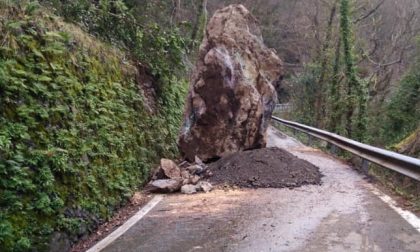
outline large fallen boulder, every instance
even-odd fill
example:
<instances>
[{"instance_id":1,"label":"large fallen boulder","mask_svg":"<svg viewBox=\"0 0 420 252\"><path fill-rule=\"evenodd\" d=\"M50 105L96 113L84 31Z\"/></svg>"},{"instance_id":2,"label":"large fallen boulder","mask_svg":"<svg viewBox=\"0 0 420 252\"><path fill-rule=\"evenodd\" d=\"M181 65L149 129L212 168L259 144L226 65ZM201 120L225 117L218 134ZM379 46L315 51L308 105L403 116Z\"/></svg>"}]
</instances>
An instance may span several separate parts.
<instances>
[{"instance_id":1,"label":"large fallen boulder","mask_svg":"<svg viewBox=\"0 0 420 252\"><path fill-rule=\"evenodd\" d=\"M204 161L225 156L228 154L242 150L266 147L266 132L277 97L273 84L280 80L282 65L281 60L276 56L275 52L264 45L261 34L255 19L243 5L231 5L216 12L207 25L205 37L201 45L197 64L193 76L186 107L184 120L179 139L179 147L185 158L191 161L197 156Z\"/></svg>"}]
</instances>

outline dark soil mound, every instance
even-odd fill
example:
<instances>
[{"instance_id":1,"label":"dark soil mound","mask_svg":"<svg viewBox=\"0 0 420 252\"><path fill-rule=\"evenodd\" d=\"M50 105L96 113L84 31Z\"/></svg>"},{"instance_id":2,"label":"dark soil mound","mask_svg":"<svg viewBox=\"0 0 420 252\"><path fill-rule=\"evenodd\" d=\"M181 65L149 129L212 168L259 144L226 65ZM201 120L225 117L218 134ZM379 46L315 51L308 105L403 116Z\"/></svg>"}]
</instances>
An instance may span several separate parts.
<instances>
[{"instance_id":1,"label":"dark soil mound","mask_svg":"<svg viewBox=\"0 0 420 252\"><path fill-rule=\"evenodd\" d=\"M223 158L209 165L209 169L214 174L210 177L210 181L216 185L226 184L232 186L255 188L270 188L297 187L308 184L320 184L322 175L317 167L306 161L299 159L283 149L273 148L266 148L261 149L239 152Z\"/></svg>"}]
</instances>

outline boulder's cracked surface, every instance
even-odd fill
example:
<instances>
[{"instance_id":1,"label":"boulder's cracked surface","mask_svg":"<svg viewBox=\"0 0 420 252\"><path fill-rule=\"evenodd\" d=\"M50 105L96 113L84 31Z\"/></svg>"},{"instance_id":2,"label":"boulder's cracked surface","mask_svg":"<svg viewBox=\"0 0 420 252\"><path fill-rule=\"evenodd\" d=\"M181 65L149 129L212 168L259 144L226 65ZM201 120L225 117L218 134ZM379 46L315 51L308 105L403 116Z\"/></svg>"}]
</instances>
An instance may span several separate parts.
<instances>
[{"instance_id":1,"label":"boulder's cracked surface","mask_svg":"<svg viewBox=\"0 0 420 252\"><path fill-rule=\"evenodd\" d=\"M243 5L231 5L216 12L207 25L205 37L200 47L199 57L193 75L186 107L184 120L179 139L179 147L186 159L194 160L195 155L205 161L215 158L218 158L237 151L265 147L266 143L266 131L277 99L274 84L280 80L282 69L282 63L274 51L265 46L256 20Z\"/></svg>"}]
</instances>

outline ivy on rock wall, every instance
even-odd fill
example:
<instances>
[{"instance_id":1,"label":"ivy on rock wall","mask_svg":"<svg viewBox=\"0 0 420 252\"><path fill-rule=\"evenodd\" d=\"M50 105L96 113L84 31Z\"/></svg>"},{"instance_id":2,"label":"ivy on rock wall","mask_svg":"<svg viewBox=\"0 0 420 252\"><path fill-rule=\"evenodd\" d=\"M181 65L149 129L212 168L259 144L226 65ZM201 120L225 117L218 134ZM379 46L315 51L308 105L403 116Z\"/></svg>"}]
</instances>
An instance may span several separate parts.
<instances>
[{"instance_id":1,"label":"ivy on rock wall","mask_svg":"<svg viewBox=\"0 0 420 252\"><path fill-rule=\"evenodd\" d=\"M0 251L44 251L48 249L50 239L53 234L64 234L74 240L87 233L89 229L106 219L144 182L152 165L163 155L172 156L176 154L176 138L186 92L186 83L170 75L162 76L158 110L153 115L146 112L139 87L135 80L135 68L131 66L124 53L101 43L74 26L63 23L60 19L38 10L36 4L30 4L22 8L0 3L0 226Z\"/></svg>"}]
</instances>

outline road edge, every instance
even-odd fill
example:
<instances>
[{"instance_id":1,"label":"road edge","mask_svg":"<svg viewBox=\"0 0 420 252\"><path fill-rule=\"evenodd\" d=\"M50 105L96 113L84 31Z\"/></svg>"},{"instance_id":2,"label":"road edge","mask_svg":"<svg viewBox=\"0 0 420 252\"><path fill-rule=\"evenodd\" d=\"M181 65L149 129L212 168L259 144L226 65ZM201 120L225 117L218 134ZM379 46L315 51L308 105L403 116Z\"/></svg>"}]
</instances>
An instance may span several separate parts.
<instances>
[{"instance_id":1,"label":"road edge","mask_svg":"<svg viewBox=\"0 0 420 252\"><path fill-rule=\"evenodd\" d=\"M420 233L420 218L418 217L413 213L407 210L405 210L398 206L397 202L388 195L384 193L377 188L373 185L369 183L368 187L372 193L380 199L385 203L398 214L415 229Z\"/></svg>"},{"instance_id":2,"label":"road edge","mask_svg":"<svg viewBox=\"0 0 420 252\"><path fill-rule=\"evenodd\" d=\"M102 250L122 235L135 224L151 211L157 204L163 200L164 196L162 195L156 195L149 202L134 215L130 218L122 225L114 231L97 243L85 252L98 252Z\"/></svg>"}]
</instances>

